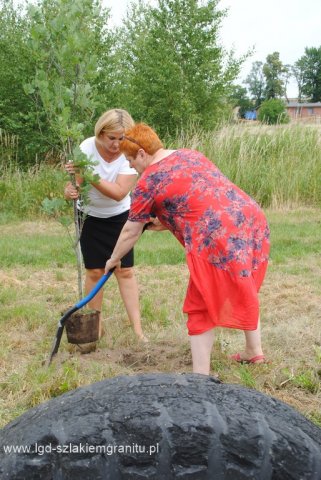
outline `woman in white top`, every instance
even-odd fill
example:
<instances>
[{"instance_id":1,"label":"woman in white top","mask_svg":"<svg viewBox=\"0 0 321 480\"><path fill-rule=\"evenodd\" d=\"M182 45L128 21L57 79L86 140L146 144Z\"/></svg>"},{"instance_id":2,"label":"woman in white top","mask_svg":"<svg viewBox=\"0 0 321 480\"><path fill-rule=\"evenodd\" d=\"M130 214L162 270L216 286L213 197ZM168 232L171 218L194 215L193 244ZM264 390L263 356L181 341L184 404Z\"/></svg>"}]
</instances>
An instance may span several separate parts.
<instances>
[{"instance_id":1,"label":"woman in white top","mask_svg":"<svg viewBox=\"0 0 321 480\"><path fill-rule=\"evenodd\" d=\"M91 290L104 273L105 265L113 250L123 226L127 220L130 204L130 193L137 179L137 173L135 169L131 168L124 155L120 154L119 143L122 139L125 131L133 126L134 122L127 111L119 109L113 109L104 113L98 120L95 126L95 136L88 138L81 143L80 148L94 164L93 174L98 174L99 179L98 183L93 183L88 195L88 200L84 207L85 219L80 239L82 253L86 270L85 285L86 294ZM130 321L138 338L146 342L141 325L138 289L137 282L132 268L134 263L133 249L122 259L121 266L114 271L117 279L120 292ZM78 199L79 189L75 188L72 183L68 182L65 188L65 198L72 200ZM101 311L104 291L100 290L89 304L90 308ZM72 163L68 163L65 167L69 173L74 173L74 167ZM76 174L77 184L81 187L82 179ZM100 333L101 331L101 318L100 320Z\"/></svg>"}]
</instances>

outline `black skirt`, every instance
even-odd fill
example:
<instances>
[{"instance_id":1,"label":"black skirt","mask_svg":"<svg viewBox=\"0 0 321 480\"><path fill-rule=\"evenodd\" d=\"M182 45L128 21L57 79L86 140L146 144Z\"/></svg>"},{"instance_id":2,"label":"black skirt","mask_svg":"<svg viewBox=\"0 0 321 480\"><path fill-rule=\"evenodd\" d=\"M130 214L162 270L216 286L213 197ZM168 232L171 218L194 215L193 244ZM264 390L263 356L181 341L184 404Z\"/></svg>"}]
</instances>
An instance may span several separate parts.
<instances>
[{"instance_id":1,"label":"black skirt","mask_svg":"<svg viewBox=\"0 0 321 480\"><path fill-rule=\"evenodd\" d=\"M81 247L84 263L86 269L104 268L107 260L110 258L121 231L128 217L128 211L127 211L119 215L107 218L99 218L90 216L86 216L82 230L80 240ZM132 267L134 263L134 254L132 249L122 258L121 263L122 268Z\"/></svg>"}]
</instances>

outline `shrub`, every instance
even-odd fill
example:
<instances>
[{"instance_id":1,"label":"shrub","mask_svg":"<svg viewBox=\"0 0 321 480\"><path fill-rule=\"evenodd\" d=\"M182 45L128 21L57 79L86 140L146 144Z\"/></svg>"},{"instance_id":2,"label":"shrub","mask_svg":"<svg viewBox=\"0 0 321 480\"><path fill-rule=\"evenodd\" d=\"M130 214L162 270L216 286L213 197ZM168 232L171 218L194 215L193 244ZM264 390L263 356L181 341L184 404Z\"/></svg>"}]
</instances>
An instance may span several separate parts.
<instances>
[{"instance_id":1,"label":"shrub","mask_svg":"<svg viewBox=\"0 0 321 480\"><path fill-rule=\"evenodd\" d=\"M289 122L289 117L286 112L285 105L283 101L279 99L271 99L264 101L261 105L259 109L258 118L262 123L271 124L284 124Z\"/></svg>"}]
</instances>

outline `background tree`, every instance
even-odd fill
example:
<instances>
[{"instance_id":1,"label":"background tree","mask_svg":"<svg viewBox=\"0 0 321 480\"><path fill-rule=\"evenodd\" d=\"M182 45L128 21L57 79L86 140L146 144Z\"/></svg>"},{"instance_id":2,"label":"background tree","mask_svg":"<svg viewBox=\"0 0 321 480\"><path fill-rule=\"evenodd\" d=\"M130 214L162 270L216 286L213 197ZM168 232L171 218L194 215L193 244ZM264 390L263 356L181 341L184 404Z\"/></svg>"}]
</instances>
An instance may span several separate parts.
<instances>
[{"instance_id":1,"label":"background tree","mask_svg":"<svg viewBox=\"0 0 321 480\"><path fill-rule=\"evenodd\" d=\"M227 12L218 8L219 0L156 0L152 4L139 0L134 1L121 29L110 29L108 11L103 9L101 0L26 0L25 5L31 5L28 10L21 9L14 0L0 0L1 13L0 24L0 71L3 80L0 90L0 128L18 136L26 145L21 157L25 162L28 158L35 162L61 150L65 156L78 141L92 132L92 122L107 108L118 106L129 110L135 119L148 121L163 134L170 132L174 137L178 129L184 128L193 123L208 130L231 112L230 97L233 84L247 55L236 60L233 51L228 52L221 46L219 37L221 24Z\"/></svg>"},{"instance_id":2,"label":"background tree","mask_svg":"<svg viewBox=\"0 0 321 480\"><path fill-rule=\"evenodd\" d=\"M263 62L259 61L255 61L257 62L253 62L251 70L244 83L248 86L248 89L254 102L254 106L257 107L261 104L264 99L265 81L263 70Z\"/></svg>"},{"instance_id":3,"label":"background tree","mask_svg":"<svg viewBox=\"0 0 321 480\"><path fill-rule=\"evenodd\" d=\"M287 102L289 102L288 96L287 94L287 90L289 82L292 76L292 69L291 65L287 64L288 65L284 65L283 73L281 75L282 81L283 79L284 89L284 96Z\"/></svg>"},{"instance_id":4,"label":"background tree","mask_svg":"<svg viewBox=\"0 0 321 480\"><path fill-rule=\"evenodd\" d=\"M268 99L263 102L260 107L258 113L258 118L262 123L271 124L283 124L289 122L289 118L287 114L284 102L280 99Z\"/></svg>"},{"instance_id":5,"label":"background tree","mask_svg":"<svg viewBox=\"0 0 321 480\"><path fill-rule=\"evenodd\" d=\"M35 157L45 151L44 143L38 129L38 116L33 101L24 91L23 86L33 75L35 64L35 60L28 45L29 23L21 6L14 5L13 0L0 0L0 75L1 79L0 90L0 129L19 139L18 160L24 164L35 161ZM45 125L44 119L40 116L43 125Z\"/></svg>"},{"instance_id":6,"label":"background tree","mask_svg":"<svg viewBox=\"0 0 321 480\"><path fill-rule=\"evenodd\" d=\"M321 101L321 46L318 48L314 47L305 49L305 53L296 63L301 67L303 81L302 82L302 94L308 97L311 102L317 102Z\"/></svg>"},{"instance_id":7,"label":"background tree","mask_svg":"<svg viewBox=\"0 0 321 480\"><path fill-rule=\"evenodd\" d=\"M125 76L123 67L118 69L125 81L126 87L123 98L127 107L136 118L142 118L153 125L162 133L169 131L173 132L178 128L183 128L192 122L196 122L203 127L210 129L228 106L226 99L232 87L232 82L237 76L244 58L235 61L232 53L227 54L219 44L218 37L220 25L227 12L217 9L218 0L211 0L204 2L196 0L158 0L157 5L153 7L145 5L141 2L129 12L121 37L123 41L119 47L125 57L122 62L122 67L126 66L127 72Z\"/></svg>"},{"instance_id":8,"label":"background tree","mask_svg":"<svg viewBox=\"0 0 321 480\"><path fill-rule=\"evenodd\" d=\"M238 117L241 118L245 118L245 113L250 110L253 110L255 107L253 102L248 96L247 89L239 85L234 85L231 94L229 98L233 108L234 109L238 107Z\"/></svg>"},{"instance_id":9,"label":"background tree","mask_svg":"<svg viewBox=\"0 0 321 480\"><path fill-rule=\"evenodd\" d=\"M266 62L263 66L263 73L265 77L265 98L270 99L282 97L284 94L284 82L283 75L285 72L285 68L279 57L279 52L275 52L267 56Z\"/></svg>"},{"instance_id":10,"label":"background tree","mask_svg":"<svg viewBox=\"0 0 321 480\"><path fill-rule=\"evenodd\" d=\"M304 81L304 77L305 63L301 56L301 59L297 60L292 67L292 74L296 81L298 92L298 101L301 102L302 100L302 92Z\"/></svg>"}]
</instances>

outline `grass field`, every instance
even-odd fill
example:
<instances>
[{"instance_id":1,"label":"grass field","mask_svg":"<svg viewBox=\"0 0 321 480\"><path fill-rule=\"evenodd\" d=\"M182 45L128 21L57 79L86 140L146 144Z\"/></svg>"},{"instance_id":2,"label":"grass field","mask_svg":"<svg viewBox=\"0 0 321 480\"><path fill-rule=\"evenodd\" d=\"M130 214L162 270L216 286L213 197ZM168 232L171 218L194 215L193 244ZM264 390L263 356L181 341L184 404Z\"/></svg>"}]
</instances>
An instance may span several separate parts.
<instances>
[{"instance_id":1,"label":"grass field","mask_svg":"<svg viewBox=\"0 0 321 480\"><path fill-rule=\"evenodd\" d=\"M53 221L17 221L1 223L0 250L0 427L32 406L77 387L117 375L147 372L191 372L191 358L184 316L181 311L188 275L184 260L184 253L177 241L166 232L157 233L147 232L142 236L136 250L137 274L139 282L143 324L150 341L147 345L137 343L127 320L114 277L105 285L104 322L106 333L95 352L84 356L68 344L64 335L58 354L49 369L46 364L61 313L77 301L77 286L75 257L66 234L58 223ZM321 317L320 304L321 296L320 213L318 209L307 208L294 210L267 210L272 238L271 260L266 279L260 294L263 345L270 364L249 366L234 364L227 356L243 348L243 333L235 330L218 329L212 357L212 374L218 375L225 383L237 383L262 391L291 405L321 427Z\"/></svg>"}]
</instances>

